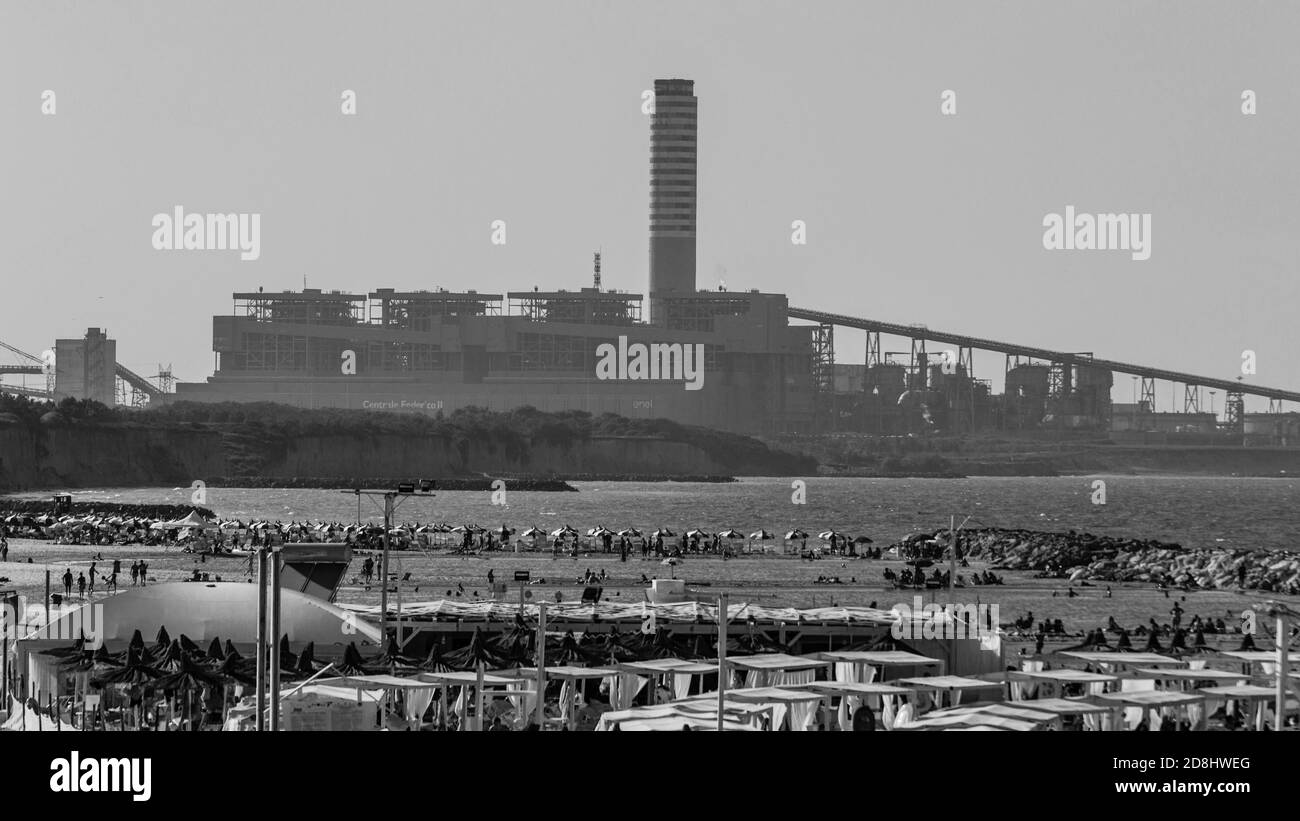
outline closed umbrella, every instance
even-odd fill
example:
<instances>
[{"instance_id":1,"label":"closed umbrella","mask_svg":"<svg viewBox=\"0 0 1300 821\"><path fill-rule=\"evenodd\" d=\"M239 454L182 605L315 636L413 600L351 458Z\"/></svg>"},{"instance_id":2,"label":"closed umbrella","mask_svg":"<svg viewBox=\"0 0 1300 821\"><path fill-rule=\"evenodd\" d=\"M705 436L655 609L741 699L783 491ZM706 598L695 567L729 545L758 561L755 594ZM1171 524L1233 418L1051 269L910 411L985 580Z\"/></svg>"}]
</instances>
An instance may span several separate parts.
<instances>
[{"instance_id":1,"label":"closed umbrella","mask_svg":"<svg viewBox=\"0 0 1300 821\"><path fill-rule=\"evenodd\" d=\"M451 672L452 668L446 661L443 642L440 638L433 645L424 661L419 665L419 669L427 672L438 673Z\"/></svg>"},{"instance_id":2,"label":"closed umbrella","mask_svg":"<svg viewBox=\"0 0 1300 821\"><path fill-rule=\"evenodd\" d=\"M342 659L334 668L343 676L356 676L369 675L370 671L366 668L362 657L354 642L350 642L344 652Z\"/></svg>"},{"instance_id":3,"label":"closed umbrella","mask_svg":"<svg viewBox=\"0 0 1300 821\"><path fill-rule=\"evenodd\" d=\"M465 647L446 654L445 660L453 669L464 670L473 670L481 663L486 667L495 669L500 663L501 659L492 649L483 635L480 627L476 627L469 644Z\"/></svg>"}]
</instances>

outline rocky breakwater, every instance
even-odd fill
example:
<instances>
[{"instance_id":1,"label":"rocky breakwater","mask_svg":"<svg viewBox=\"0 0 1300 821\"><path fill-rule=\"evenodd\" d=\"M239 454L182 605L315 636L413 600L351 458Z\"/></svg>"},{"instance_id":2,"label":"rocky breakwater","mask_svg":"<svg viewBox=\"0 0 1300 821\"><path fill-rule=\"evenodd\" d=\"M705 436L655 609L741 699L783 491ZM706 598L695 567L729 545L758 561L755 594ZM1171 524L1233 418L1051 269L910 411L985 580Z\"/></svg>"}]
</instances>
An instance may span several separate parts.
<instances>
[{"instance_id":1,"label":"rocky breakwater","mask_svg":"<svg viewBox=\"0 0 1300 821\"><path fill-rule=\"evenodd\" d=\"M962 556L985 561L1001 569L1036 572L1073 581L1134 582L1203 589L1252 589L1300 595L1300 555L1279 550L1259 551L1213 547L1189 549L1175 543L1095 535L1070 531L1065 533L1006 529L961 530L958 547ZM934 533L911 535L894 546L902 556L938 559L948 532L942 528Z\"/></svg>"}]
</instances>

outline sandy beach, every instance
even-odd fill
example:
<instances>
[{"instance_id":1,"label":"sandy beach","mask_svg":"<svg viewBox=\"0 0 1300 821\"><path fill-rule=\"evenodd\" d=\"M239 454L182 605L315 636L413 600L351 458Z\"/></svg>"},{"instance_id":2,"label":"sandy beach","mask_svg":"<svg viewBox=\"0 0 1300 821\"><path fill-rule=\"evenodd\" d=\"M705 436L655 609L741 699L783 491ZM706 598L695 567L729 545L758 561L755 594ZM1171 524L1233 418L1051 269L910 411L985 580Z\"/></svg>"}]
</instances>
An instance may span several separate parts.
<instances>
[{"instance_id":1,"label":"sandy beach","mask_svg":"<svg viewBox=\"0 0 1300 821\"><path fill-rule=\"evenodd\" d=\"M887 609L920 595L925 603L949 601L948 591L894 590L882 577L886 567L900 573L906 566L900 561L829 557L810 562L779 554L754 555L727 560L713 556L689 557L674 568L637 556L620 563L618 555L590 552L553 559L549 553L487 553L465 556L438 551L392 551L389 570L398 578L411 574L398 593L390 593L390 604L448 598L469 601L488 598L487 572L491 569L498 580L509 580L515 570L528 570L533 581L525 588L530 601L580 598L583 587L579 579L587 569L606 573L604 596L611 601L641 601L645 586L640 579L674 575L687 581L688 592L707 601L725 592L735 602L806 608L839 605L874 605ZM1300 607L1300 599L1253 591L1162 591L1149 584L1111 584L1112 598L1106 598L1106 585L1073 586L1077 597L1069 597L1067 580L1034 578L1030 573L996 571L1005 585L960 587L953 593L956 603L998 605L1000 622L1007 624L1031 610L1036 620L1061 618L1068 633L1079 635L1106 625L1109 615L1130 631L1154 617L1163 624L1170 622L1169 612L1177 601L1184 610L1184 625L1195 615L1223 620L1230 629L1238 625L1240 612L1255 602L1278 598ZM248 580L248 557L210 555L205 561L176 547L62 545L38 540L10 539L9 562L0 564L0 589L15 590L37 603L42 599L47 568L53 592L62 592L62 574L70 568L74 576L87 570L97 552L103 555L97 569L110 571L114 558L123 562L118 591L130 589L130 564L142 559L148 563L149 583L185 580L197 570L226 581ZM379 604L379 585L366 587L359 576L365 553L357 552L337 600L342 603ZM1237 647L1241 635L1206 635L1211 646ZM1048 647L1079 643L1074 637L1048 641ZM505 600L518 602L519 590L512 582ZM988 569L984 563L972 562L963 575ZM93 597L109 595L100 579ZM817 578L839 578L839 584L818 584ZM1010 653L1025 643L1012 636Z\"/></svg>"}]
</instances>

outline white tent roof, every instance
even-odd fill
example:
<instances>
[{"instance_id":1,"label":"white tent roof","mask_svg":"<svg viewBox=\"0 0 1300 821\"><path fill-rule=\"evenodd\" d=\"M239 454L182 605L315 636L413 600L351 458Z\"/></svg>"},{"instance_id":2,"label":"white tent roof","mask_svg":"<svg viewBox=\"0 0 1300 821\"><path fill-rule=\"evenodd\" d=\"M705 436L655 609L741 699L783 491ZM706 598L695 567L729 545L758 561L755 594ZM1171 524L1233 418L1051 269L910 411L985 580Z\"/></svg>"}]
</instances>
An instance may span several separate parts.
<instances>
[{"instance_id":1,"label":"white tent roof","mask_svg":"<svg viewBox=\"0 0 1300 821\"><path fill-rule=\"evenodd\" d=\"M145 637L154 636L162 626L173 636L184 634L201 645L216 637L238 643L254 643L257 637L258 585L238 582L173 582L128 589L65 613L51 626L52 635L76 635L82 626L99 631L102 641L129 640L137 628ZM281 630L293 642L312 641L321 646L373 643L379 643L380 634L377 628L326 601L289 589L281 589ZM91 606L103 609L99 612L83 611Z\"/></svg>"},{"instance_id":2,"label":"white tent roof","mask_svg":"<svg viewBox=\"0 0 1300 821\"><path fill-rule=\"evenodd\" d=\"M935 665L943 664L940 660L905 651L835 651L817 653L816 657L827 661L861 663L869 664L875 666L902 666Z\"/></svg>"},{"instance_id":3,"label":"white tent roof","mask_svg":"<svg viewBox=\"0 0 1300 821\"><path fill-rule=\"evenodd\" d=\"M1071 651L1061 651L1062 655L1070 656L1094 663L1154 666L1170 665L1177 666L1186 665L1186 661L1154 653L1144 652L1117 652Z\"/></svg>"},{"instance_id":4,"label":"white tent roof","mask_svg":"<svg viewBox=\"0 0 1300 821\"><path fill-rule=\"evenodd\" d=\"M726 659L727 663L739 668L747 670L802 670L828 666L829 662L805 657L796 656L780 653L771 653L731 658Z\"/></svg>"}]
</instances>

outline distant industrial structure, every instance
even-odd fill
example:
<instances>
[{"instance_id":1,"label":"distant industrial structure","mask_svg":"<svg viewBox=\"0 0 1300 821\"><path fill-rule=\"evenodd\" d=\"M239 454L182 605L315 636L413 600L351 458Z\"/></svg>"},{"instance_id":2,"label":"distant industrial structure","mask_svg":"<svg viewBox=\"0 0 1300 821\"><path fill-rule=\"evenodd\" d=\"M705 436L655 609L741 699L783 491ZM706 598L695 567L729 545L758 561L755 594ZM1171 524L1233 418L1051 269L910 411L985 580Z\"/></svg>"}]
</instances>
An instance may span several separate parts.
<instances>
[{"instance_id":1,"label":"distant industrial structure","mask_svg":"<svg viewBox=\"0 0 1300 821\"><path fill-rule=\"evenodd\" d=\"M170 367L161 365L153 383L117 362L116 341L108 337L105 330L92 326L81 339L56 339L53 348L40 357L4 343L0 345L18 360L16 364L0 364L0 375L44 376L44 385L36 387L0 383L0 392L40 399L62 400L67 398L96 401L108 406L144 407L171 392L174 383Z\"/></svg>"},{"instance_id":2,"label":"distant industrial structure","mask_svg":"<svg viewBox=\"0 0 1300 821\"><path fill-rule=\"evenodd\" d=\"M575 410L671 420L746 433L854 432L887 435L947 435L994 430L1107 436L1116 441L1300 444L1300 415L1282 413L1283 401L1300 402L1300 393L1097 358L1090 353L1057 351L792 306L784 294L697 289L698 99L690 79L655 80L655 108L650 120L649 277L647 295L602 288L602 254L594 253L590 287L485 293L474 290L263 291L234 293L232 314L213 317L214 373L205 382L173 384L170 369L160 366L153 383L117 364L114 341L92 327L83 340L58 340L53 365L0 343L23 360L0 373L47 373L45 389L0 384L3 391L140 406L162 400L276 402L302 407L438 413L473 406L504 411L528 404L546 412ZM703 378L698 390L688 390L673 373L626 357L644 346L669 363L688 351L702 350ZM976 350L1005 355L1002 395L973 368ZM836 332L865 333L864 363L836 363ZM1183 385L1183 412L1156 413L1156 381ZM616 346L624 363L613 380L597 374L601 346ZM1134 379L1134 403L1111 404L1115 373ZM1245 396L1268 398L1269 414L1246 414ZM900 350L884 350L882 338L900 340ZM1222 416L1214 412L1215 393L1222 393Z\"/></svg>"}]
</instances>

